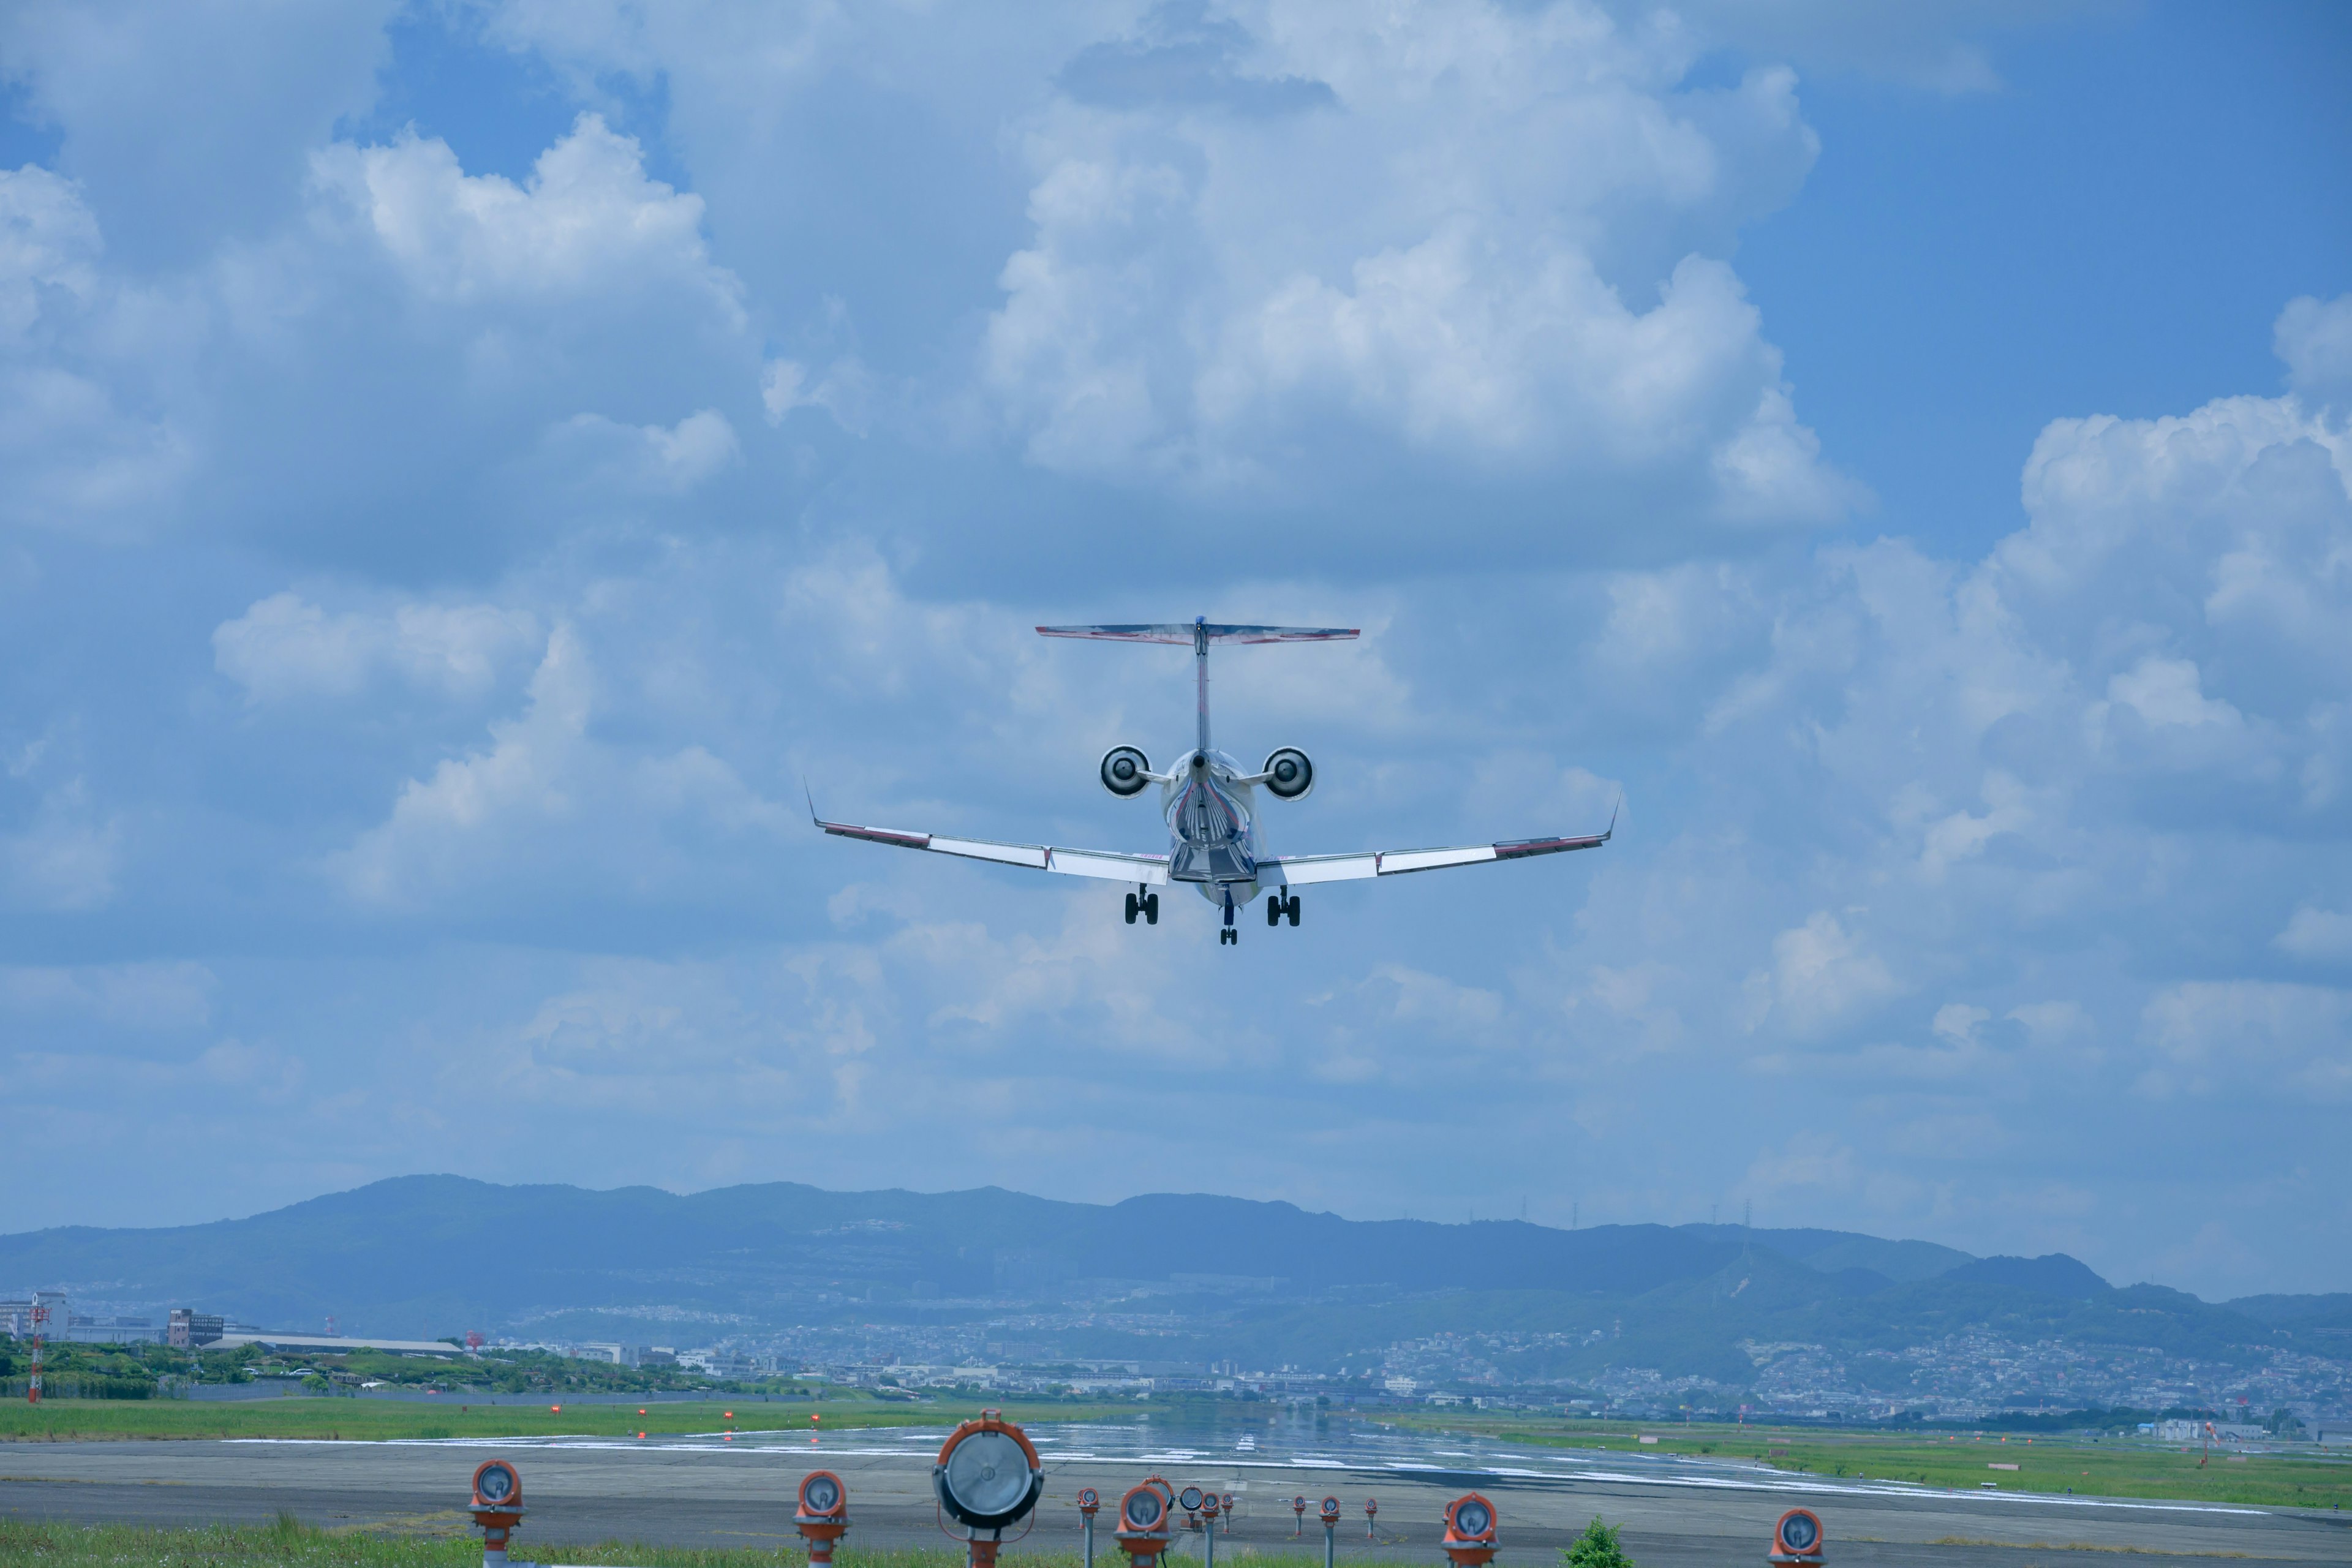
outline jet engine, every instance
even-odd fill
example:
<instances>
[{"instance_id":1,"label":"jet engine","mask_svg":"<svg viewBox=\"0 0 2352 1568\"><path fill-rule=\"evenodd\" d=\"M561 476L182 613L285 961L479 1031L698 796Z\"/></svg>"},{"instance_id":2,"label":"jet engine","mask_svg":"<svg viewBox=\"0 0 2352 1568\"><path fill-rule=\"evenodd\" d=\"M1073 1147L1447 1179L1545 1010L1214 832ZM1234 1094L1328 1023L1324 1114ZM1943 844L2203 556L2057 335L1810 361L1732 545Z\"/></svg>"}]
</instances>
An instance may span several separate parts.
<instances>
[{"instance_id":1,"label":"jet engine","mask_svg":"<svg viewBox=\"0 0 2352 1568\"><path fill-rule=\"evenodd\" d=\"M1104 754L1099 766L1099 776L1104 786L1116 797L1131 798L1143 791L1150 781L1149 758L1139 750L1130 746L1118 746Z\"/></svg>"},{"instance_id":2,"label":"jet engine","mask_svg":"<svg viewBox=\"0 0 2352 1568\"><path fill-rule=\"evenodd\" d=\"M1307 754L1295 748L1281 748L1268 756L1261 771L1265 788L1279 800L1291 801L1302 800L1311 792L1314 783L1314 767Z\"/></svg>"}]
</instances>

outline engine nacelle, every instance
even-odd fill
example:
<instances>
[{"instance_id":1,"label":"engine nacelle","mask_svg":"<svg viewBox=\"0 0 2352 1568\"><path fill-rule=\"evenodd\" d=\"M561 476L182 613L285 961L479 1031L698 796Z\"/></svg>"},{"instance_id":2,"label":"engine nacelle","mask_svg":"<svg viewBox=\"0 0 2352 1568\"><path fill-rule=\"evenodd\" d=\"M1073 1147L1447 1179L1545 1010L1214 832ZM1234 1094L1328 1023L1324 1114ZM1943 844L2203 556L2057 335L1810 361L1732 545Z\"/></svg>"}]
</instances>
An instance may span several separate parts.
<instances>
[{"instance_id":1,"label":"engine nacelle","mask_svg":"<svg viewBox=\"0 0 2352 1568\"><path fill-rule=\"evenodd\" d=\"M1265 787L1278 799L1291 801L1303 800L1313 789L1315 775L1312 762L1303 751L1286 747L1276 751L1268 756L1261 771Z\"/></svg>"},{"instance_id":2,"label":"engine nacelle","mask_svg":"<svg viewBox=\"0 0 2352 1568\"><path fill-rule=\"evenodd\" d=\"M1104 787L1116 796L1130 799L1143 791L1150 781L1149 759L1141 751L1131 746L1118 746L1104 754L1099 766L1099 775Z\"/></svg>"}]
</instances>

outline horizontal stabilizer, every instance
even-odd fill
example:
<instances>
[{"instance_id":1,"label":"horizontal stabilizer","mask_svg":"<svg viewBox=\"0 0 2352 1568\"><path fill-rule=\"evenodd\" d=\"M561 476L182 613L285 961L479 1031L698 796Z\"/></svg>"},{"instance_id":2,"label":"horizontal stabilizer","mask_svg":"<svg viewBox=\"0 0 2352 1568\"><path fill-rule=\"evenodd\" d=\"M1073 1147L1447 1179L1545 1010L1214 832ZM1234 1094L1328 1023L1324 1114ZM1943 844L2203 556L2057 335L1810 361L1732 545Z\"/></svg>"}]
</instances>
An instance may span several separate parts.
<instances>
[{"instance_id":1,"label":"horizontal stabilizer","mask_svg":"<svg viewBox=\"0 0 2352 1568\"><path fill-rule=\"evenodd\" d=\"M1250 625L1224 625L1200 622L1192 623L1037 626L1040 636L1139 643L1158 643L1194 646L1204 636L1208 643L1253 644L1346 640L1358 637L1359 628L1307 627Z\"/></svg>"}]
</instances>

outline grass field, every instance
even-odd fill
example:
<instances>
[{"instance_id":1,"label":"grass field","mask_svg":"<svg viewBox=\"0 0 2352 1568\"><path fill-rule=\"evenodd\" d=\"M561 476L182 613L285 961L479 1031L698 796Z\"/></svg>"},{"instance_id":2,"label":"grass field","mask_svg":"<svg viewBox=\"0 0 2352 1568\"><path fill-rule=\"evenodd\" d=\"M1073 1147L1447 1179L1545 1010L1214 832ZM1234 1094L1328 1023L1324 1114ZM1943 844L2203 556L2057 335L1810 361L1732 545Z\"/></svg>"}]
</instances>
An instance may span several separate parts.
<instances>
[{"instance_id":1,"label":"grass field","mask_svg":"<svg viewBox=\"0 0 2352 1568\"><path fill-rule=\"evenodd\" d=\"M244 1437L294 1437L354 1440L434 1437L572 1435L628 1436L719 1431L810 1431L812 1409L822 1415L821 1430L950 1424L976 1412L977 1406L832 1400L761 1402L754 1395L700 1402L648 1403L645 1405L564 1405L554 1395L544 1405L463 1405L355 1398L289 1398L232 1402L67 1400L0 1404L0 1442ZM1102 1405L1005 1405L1007 1417L1025 1421L1086 1420L1113 1413Z\"/></svg>"},{"instance_id":2,"label":"grass field","mask_svg":"<svg viewBox=\"0 0 2352 1568\"><path fill-rule=\"evenodd\" d=\"M2226 1456L2217 1448L2209 1466L2200 1468L2198 1453L2108 1438L2095 1442L2061 1436L1927 1433L1901 1436L1876 1430L1662 1425L1647 1427L1585 1420L1551 1420L1450 1415L1397 1418L1394 1424L1423 1429L1468 1432L1528 1445L1760 1460L1783 1470L1973 1489L1989 1481L2003 1491L2073 1492L2099 1496L2333 1509L2352 1506L2352 1459L2288 1455ZM1644 1433L1658 1438L1654 1446L1637 1442ZM1994 1463L2018 1466L2015 1471L1990 1469Z\"/></svg>"},{"instance_id":3,"label":"grass field","mask_svg":"<svg viewBox=\"0 0 2352 1568\"><path fill-rule=\"evenodd\" d=\"M482 1552L478 1538L460 1531L424 1534L318 1530L282 1517L275 1527L159 1530L116 1526L50 1525L0 1520L0 1563L29 1568L479 1568ZM802 1551L679 1549L613 1542L545 1549L550 1556L577 1564L634 1564L640 1568L807 1568ZM964 1555L948 1549L893 1552L846 1549L835 1553L837 1568L964 1568ZM1076 1554L1024 1553L1024 1568L1080 1568ZM1319 1557L1254 1557L1255 1568L1320 1568Z\"/></svg>"}]
</instances>

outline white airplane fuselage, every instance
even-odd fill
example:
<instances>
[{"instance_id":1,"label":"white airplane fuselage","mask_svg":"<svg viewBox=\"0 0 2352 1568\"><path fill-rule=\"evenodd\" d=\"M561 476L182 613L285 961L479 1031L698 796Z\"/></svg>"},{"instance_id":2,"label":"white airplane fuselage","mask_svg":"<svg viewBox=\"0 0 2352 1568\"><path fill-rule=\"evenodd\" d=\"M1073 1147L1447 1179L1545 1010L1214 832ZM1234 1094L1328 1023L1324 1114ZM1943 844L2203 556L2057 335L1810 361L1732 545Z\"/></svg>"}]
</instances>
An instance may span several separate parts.
<instances>
[{"instance_id":1,"label":"white airplane fuselage","mask_svg":"<svg viewBox=\"0 0 2352 1568\"><path fill-rule=\"evenodd\" d=\"M1242 907L1255 900L1260 890L1260 865L1266 858L1259 829L1255 790L1234 758L1219 751L1194 749L1177 760L1160 785L1160 807L1170 833L1169 881L1191 883L1213 905Z\"/></svg>"}]
</instances>

